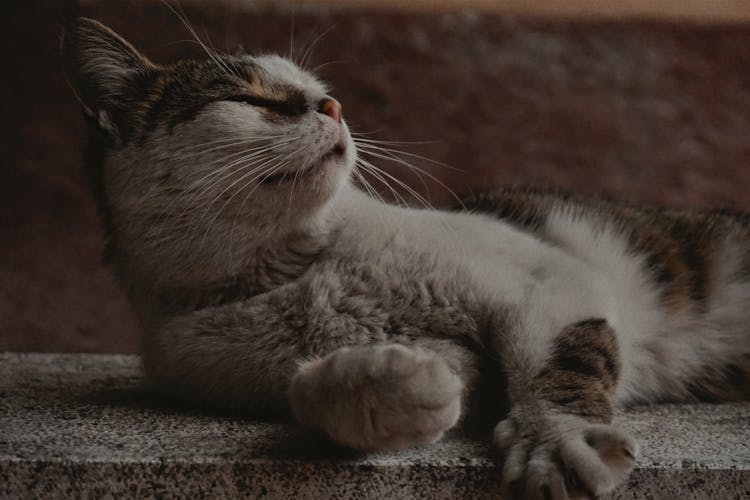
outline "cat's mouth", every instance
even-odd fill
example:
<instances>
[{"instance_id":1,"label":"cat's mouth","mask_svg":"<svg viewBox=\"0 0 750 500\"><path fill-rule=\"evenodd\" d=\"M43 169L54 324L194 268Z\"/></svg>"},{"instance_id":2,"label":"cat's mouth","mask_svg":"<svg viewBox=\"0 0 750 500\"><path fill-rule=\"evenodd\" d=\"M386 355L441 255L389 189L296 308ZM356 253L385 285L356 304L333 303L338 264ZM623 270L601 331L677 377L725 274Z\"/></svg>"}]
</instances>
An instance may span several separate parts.
<instances>
[{"instance_id":1,"label":"cat's mouth","mask_svg":"<svg viewBox=\"0 0 750 500\"><path fill-rule=\"evenodd\" d=\"M338 143L332 148L324 154L315 162L302 170L299 170L295 172L285 171L263 177L258 181L262 184L276 184L285 182L294 179L299 180L305 176L317 170L318 168L329 160L342 157L344 155L346 148L344 144Z\"/></svg>"}]
</instances>

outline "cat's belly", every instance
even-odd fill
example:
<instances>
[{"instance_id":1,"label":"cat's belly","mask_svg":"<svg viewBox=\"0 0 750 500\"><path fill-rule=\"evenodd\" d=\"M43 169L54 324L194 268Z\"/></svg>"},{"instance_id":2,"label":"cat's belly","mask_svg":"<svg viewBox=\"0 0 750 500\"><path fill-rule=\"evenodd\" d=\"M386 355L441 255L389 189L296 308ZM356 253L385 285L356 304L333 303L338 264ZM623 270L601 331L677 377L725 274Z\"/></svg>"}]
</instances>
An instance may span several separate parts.
<instances>
[{"instance_id":1,"label":"cat's belly","mask_svg":"<svg viewBox=\"0 0 750 500\"><path fill-rule=\"evenodd\" d=\"M592 318L605 318L616 332L622 368L616 398L626 403L645 390L653 394L663 393L665 389L660 381L671 378L658 375L663 369L644 353L644 345L653 345L659 334L670 324L658 305L658 296L643 275L639 258L623 250L616 234L608 235L609 241L604 245L592 235L590 239L582 232L577 232L579 246L586 248L589 253L577 253L575 247L553 246L495 220L477 216L477 220L455 219L455 243L441 244L438 240L438 229L434 230L435 239L421 250L439 253L441 259L466 270L476 286L481 287L500 304L512 304L523 315L524 333L529 342L528 353L537 352L540 364L546 357L545 345L569 324ZM662 349L677 350L667 339L656 340Z\"/></svg>"},{"instance_id":2,"label":"cat's belly","mask_svg":"<svg viewBox=\"0 0 750 500\"><path fill-rule=\"evenodd\" d=\"M555 246L494 218L477 215L431 211L414 211L388 207L384 213L373 210L362 210L344 232L343 251L347 257L391 269L415 269L426 255L440 267L460 269L469 286L481 291L489 306L512 307L523 315L524 333L530 346L529 351L538 353L541 361L546 356L545 345L568 325L583 320L595 318L606 319L616 332L622 366L621 381L617 389L617 399L627 402L640 393L657 394L661 392L659 367L643 353L644 347L673 325L658 306L658 294L643 271L643 258L630 252L620 234L603 232L581 220L555 220Z\"/></svg>"},{"instance_id":3,"label":"cat's belly","mask_svg":"<svg viewBox=\"0 0 750 500\"><path fill-rule=\"evenodd\" d=\"M532 316L545 316L544 328L557 332L572 323L591 318L603 318L616 328L621 322L613 285L604 273L585 262L558 249L546 247L531 253L533 258L528 255L510 254L500 251L492 252L485 249L478 251L470 258L458 263L467 269L477 284L488 291L500 303L509 303L527 312Z\"/></svg>"}]
</instances>

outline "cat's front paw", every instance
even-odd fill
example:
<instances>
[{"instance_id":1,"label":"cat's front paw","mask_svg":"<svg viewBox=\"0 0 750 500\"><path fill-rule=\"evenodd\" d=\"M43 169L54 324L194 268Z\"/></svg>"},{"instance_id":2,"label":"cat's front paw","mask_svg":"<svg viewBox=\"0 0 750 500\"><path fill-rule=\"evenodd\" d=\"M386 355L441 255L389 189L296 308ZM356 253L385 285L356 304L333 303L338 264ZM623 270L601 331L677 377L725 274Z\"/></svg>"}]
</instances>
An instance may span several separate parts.
<instances>
[{"instance_id":1,"label":"cat's front paw","mask_svg":"<svg viewBox=\"0 0 750 500\"><path fill-rule=\"evenodd\" d=\"M392 344L390 345L344 347L324 358L303 364L293 380L290 389L290 401L294 415L303 423L323 431L336 442L357 449L370 451L402 448L431 443L440 439L460 419L463 385L460 379L438 355L421 349Z\"/></svg>"},{"instance_id":2,"label":"cat's front paw","mask_svg":"<svg viewBox=\"0 0 750 500\"><path fill-rule=\"evenodd\" d=\"M527 411L514 411L495 427L494 438L495 444L504 451L505 458L502 481L505 498L562 499L593 498L612 491L625 479L634 466L638 450L637 444L630 436L610 425L592 423L576 416L531 410Z\"/></svg>"}]
</instances>

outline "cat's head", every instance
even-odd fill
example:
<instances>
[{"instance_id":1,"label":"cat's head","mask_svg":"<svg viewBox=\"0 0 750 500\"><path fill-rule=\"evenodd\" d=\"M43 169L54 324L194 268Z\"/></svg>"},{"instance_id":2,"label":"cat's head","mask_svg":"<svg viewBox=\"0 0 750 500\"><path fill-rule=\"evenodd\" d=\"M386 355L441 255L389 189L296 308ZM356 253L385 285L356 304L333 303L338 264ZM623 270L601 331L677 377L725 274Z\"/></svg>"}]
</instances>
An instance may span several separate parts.
<instances>
[{"instance_id":1,"label":"cat's head","mask_svg":"<svg viewBox=\"0 0 750 500\"><path fill-rule=\"evenodd\" d=\"M80 18L68 25L62 42L65 72L82 106L93 133L94 148L99 154L94 168L107 220L119 251L151 268L165 258L187 259L190 254L224 258L228 244L240 251L258 245L296 227L311 224L347 180L355 159L354 146L337 101L328 96L325 84L287 59L274 55L252 56L225 56L210 52L205 60L184 60L171 65L155 65L117 34L96 21Z\"/></svg>"}]
</instances>

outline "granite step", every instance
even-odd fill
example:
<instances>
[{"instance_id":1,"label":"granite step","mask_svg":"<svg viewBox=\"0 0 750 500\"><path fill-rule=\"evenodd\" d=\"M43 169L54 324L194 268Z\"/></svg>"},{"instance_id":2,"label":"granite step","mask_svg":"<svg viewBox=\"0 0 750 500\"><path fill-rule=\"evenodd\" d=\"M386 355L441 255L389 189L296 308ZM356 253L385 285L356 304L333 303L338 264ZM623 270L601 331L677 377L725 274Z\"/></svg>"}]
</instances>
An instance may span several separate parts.
<instances>
[{"instance_id":1,"label":"granite step","mask_svg":"<svg viewBox=\"0 0 750 500\"><path fill-rule=\"evenodd\" d=\"M320 499L325 498L498 498L499 469L488 445L459 435L427 448L362 456L332 448L288 424L258 421L238 416L217 415L167 405L150 395L144 386L138 357L130 355L50 354L0 353L0 498L198 498L211 497ZM610 498L750 498L750 403L671 405L635 408L617 418L640 440L643 450L637 468L626 485Z\"/></svg>"}]
</instances>

